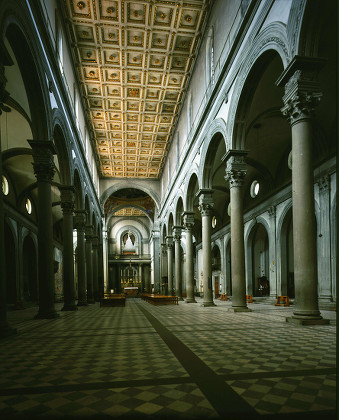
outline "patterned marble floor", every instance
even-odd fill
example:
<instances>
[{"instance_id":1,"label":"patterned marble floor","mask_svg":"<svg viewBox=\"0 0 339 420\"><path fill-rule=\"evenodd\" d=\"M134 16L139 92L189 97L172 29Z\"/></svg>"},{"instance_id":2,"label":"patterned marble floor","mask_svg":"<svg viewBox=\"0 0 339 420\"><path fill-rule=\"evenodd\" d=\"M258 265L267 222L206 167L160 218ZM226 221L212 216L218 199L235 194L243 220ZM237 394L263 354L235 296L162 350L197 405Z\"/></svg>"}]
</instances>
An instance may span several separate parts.
<instances>
[{"instance_id":1,"label":"patterned marble floor","mask_svg":"<svg viewBox=\"0 0 339 420\"><path fill-rule=\"evenodd\" d=\"M0 353L0 419L138 419L143 418L172 419L287 419L336 419L336 311L322 311L323 317L332 320L328 326L302 326L286 323L285 318L292 315L293 307L278 307L264 302L249 304L252 313L235 313L228 311L232 303L216 301L216 307L202 307L200 303L172 305L158 307L137 299L127 299L125 307L101 308L96 304L81 308L75 312L60 312L60 318L51 320L33 320L37 307L8 312L10 326L17 328L18 334L1 340Z\"/></svg>"}]
</instances>

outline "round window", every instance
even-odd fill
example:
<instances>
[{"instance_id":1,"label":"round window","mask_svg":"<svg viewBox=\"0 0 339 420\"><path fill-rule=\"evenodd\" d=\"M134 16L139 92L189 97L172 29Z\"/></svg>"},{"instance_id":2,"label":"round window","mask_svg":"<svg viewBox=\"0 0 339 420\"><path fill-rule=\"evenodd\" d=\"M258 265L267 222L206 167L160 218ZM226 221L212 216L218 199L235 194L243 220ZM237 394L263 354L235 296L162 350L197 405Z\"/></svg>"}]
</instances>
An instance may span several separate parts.
<instances>
[{"instance_id":1,"label":"round window","mask_svg":"<svg viewBox=\"0 0 339 420\"><path fill-rule=\"evenodd\" d=\"M251 197L254 198L259 194L260 185L258 181L256 180L254 181L253 181L251 186L250 193Z\"/></svg>"},{"instance_id":2,"label":"round window","mask_svg":"<svg viewBox=\"0 0 339 420\"><path fill-rule=\"evenodd\" d=\"M26 203L25 205L27 213L30 214L32 213L32 204L29 198L26 199Z\"/></svg>"},{"instance_id":3,"label":"round window","mask_svg":"<svg viewBox=\"0 0 339 420\"><path fill-rule=\"evenodd\" d=\"M212 219L212 228L215 228L217 223L217 220L215 216L213 216Z\"/></svg>"},{"instance_id":4,"label":"round window","mask_svg":"<svg viewBox=\"0 0 339 420\"><path fill-rule=\"evenodd\" d=\"M8 195L9 193L9 186L7 178L4 176L2 176L2 190L4 195Z\"/></svg>"}]
</instances>

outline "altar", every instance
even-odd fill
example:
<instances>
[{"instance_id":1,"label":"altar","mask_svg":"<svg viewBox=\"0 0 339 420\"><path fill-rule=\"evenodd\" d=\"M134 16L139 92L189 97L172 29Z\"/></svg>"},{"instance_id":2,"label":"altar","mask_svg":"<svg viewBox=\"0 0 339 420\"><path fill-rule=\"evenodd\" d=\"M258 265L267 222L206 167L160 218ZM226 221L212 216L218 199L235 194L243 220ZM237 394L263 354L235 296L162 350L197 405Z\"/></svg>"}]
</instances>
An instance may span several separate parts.
<instances>
[{"instance_id":1,"label":"altar","mask_svg":"<svg viewBox=\"0 0 339 420\"><path fill-rule=\"evenodd\" d=\"M130 286L128 287L124 287L124 292L126 295L127 296L133 296L133 297L137 296L139 292L139 288L136 286Z\"/></svg>"}]
</instances>

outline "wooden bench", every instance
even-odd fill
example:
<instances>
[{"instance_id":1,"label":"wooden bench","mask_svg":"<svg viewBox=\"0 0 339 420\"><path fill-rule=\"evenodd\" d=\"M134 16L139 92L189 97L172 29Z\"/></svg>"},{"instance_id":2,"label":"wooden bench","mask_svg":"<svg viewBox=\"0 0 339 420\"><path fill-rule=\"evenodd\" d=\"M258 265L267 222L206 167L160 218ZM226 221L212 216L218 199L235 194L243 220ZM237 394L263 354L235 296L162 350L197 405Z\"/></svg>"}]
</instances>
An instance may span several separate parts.
<instances>
[{"instance_id":1,"label":"wooden bench","mask_svg":"<svg viewBox=\"0 0 339 420\"><path fill-rule=\"evenodd\" d=\"M159 305L174 304L178 305L178 297L176 296L171 296L152 294L142 294L141 297L145 301L154 305Z\"/></svg>"},{"instance_id":2,"label":"wooden bench","mask_svg":"<svg viewBox=\"0 0 339 420\"><path fill-rule=\"evenodd\" d=\"M289 297L287 296L277 296L277 303L275 303L275 306L283 306L287 307L290 306Z\"/></svg>"},{"instance_id":3,"label":"wooden bench","mask_svg":"<svg viewBox=\"0 0 339 420\"><path fill-rule=\"evenodd\" d=\"M246 295L246 302L249 303L253 303L253 296L251 295Z\"/></svg>"},{"instance_id":4,"label":"wooden bench","mask_svg":"<svg viewBox=\"0 0 339 420\"><path fill-rule=\"evenodd\" d=\"M126 297L125 294L114 294L106 293L108 294L104 294L104 298L101 298L100 301L100 307L104 306L105 307L109 306L110 307L125 306Z\"/></svg>"},{"instance_id":5,"label":"wooden bench","mask_svg":"<svg viewBox=\"0 0 339 420\"><path fill-rule=\"evenodd\" d=\"M221 294L220 300L223 301L227 301L228 297L227 299L227 294Z\"/></svg>"}]
</instances>

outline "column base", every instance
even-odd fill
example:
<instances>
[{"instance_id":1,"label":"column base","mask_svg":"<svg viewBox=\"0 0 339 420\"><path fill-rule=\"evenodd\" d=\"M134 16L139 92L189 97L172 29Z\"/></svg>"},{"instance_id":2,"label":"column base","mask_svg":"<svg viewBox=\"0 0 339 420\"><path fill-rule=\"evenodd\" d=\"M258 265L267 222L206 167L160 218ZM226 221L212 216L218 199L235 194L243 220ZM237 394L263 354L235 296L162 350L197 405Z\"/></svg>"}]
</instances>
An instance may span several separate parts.
<instances>
[{"instance_id":1,"label":"column base","mask_svg":"<svg viewBox=\"0 0 339 420\"><path fill-rule=\"evenodd\" d=\"M17 329L11 327L7 325L8 326L2 326L0 329L0 338L4 338L8 337L17 333Z\"/></svg>"},{"instance_id":2,"label":"column base","mask_svg":"<svg viewBox=\"0 0 339 420\"><path fill-rule=\"evenodd\" d=\"M213 302L204 302L200 305L203 307L205 307L218 306Z\"/></svg>"},{"instance_id":3,"label":"column base","mask_svg":"<svg viewBox=\"0 0 339 420\"><path fill-rule=\"evenodd\" d=\"M77 306L88 306L87 302L78 302Z\"/></svg>"},{"instance_id":4,"label":"column base","mask_svg":"<svg viewBox=\"0 0 339 420\"><path fill-rule=\"evenodd\" d=\"M55 311L50 311L52 312L40 313L39 311L39 313L35 315L34 319L52 319L60 317L60 314Z\"/></svg>"},{"instance_id":5,"label":"column base","mask_svg":"<svg viewBox=\"0 0 339 420\"><path fill-rule=\"evenodd\" d=\"M230 312L252 312L252 310L245 306L243 307L232 307L227 310Z\"/></svg>"},{"instance_id":6,"label":"column base","mask_svg":"<svg viewBox=\"0 0 339 420\"><path fill-rule=\"evenodd\" d=\"M74 304L71 305L69 304L65 305L64 306L61 310L62 311L74 311L78 310L78 307Z\"/></svg>"},{"instance_id":7,"label":"column base","mask_svg":"<svg viewBox=\"0 0 339 420\"><path fill-rule=\"evenodd\" d=\"M197 301L193 298L194 299L188 298L187 298L185 302L188 303L197 303Z\"/></svg>"},{"instance_id":8,"label":"column base","mask_svg":"<svg viewBox=\"0 0 339 420\"><path fill-rule=\"evenodd\" d=\"M328 319L318 318L314 318L306 319L308 318L303 318L292 316L293 317L288 317L286 318L286 322L298 325L328 325L330 324L330 320Z\"/></svg>"}]
</instances>

